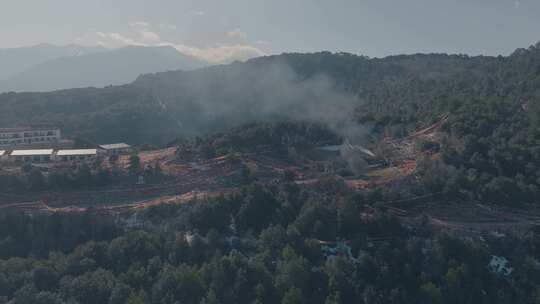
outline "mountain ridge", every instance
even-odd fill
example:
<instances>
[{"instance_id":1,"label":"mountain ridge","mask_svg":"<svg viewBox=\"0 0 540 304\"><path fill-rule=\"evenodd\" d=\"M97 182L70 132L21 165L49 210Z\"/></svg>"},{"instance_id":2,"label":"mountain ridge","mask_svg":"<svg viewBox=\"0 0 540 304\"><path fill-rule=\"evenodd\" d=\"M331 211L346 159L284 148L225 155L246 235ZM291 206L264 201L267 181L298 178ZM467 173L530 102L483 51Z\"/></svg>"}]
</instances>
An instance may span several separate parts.
<instances>
[{"instance_id":1,"label":"mountain ridge","mask_svg":"<svg viewBox=\"0 0 540 304\"><path fill-rule=\"evenodd\" d=\"M129 46L123 48L107 50L103 49L96 49L100 51L89 52L81 51L75 46L65 46L62 50L70 50L71 55L50 58L42 62L34 64L4 80L0 82L0 91L49 91L82 87L102 87L110 85L119 85L133 81L138 75L143 73L164 71L176 69L194 69L206 65L196 58L182 54L172 47L151 47ZM53 46L45 46L54 49L58 47Z\"/></svg>"},{"instance_id":2,"label":"mountain ridge","mask_svg":"<svg viewBox=\"0 0 540 304\"><path fill-rule=\"evenodd\" d=\"M58 124L71 136L81 136L98 141L123 140L134 143L148 142L162 144L177 137L218 131L252 121L279 119L306 119L330 121L352 120L372 125L374 130L399 136L428 123L461 105L476 99L501 98L516 100L540 96L538 71L540 56L533 48L524 54L502 57L429 54L396 56L372 59L352 54L323 52L307 54L294 53L262 57L236 63L208 67L191 71L172 71L140 75L133 83L99 89L88 88L42 93L12 93L0 95L0 120L5 126L40 122ZM347 116L340 112L335 109L345 109Z\"/></svg>"},{"instance_id":3,"label":"mountain ridge","mask_svg":"<svg viewBox=\"0 0 540 304\"><path fill-rule=\"evenodd\" d=\"M62 46L43 43L37 45L13 48L6 48L0 49L0 65L2 68L0 71L0 81L6 79L31 67L49 60L58 58L74 56L78 54L87 54L101 52L107 50L103 47L97 46L83 46L73 44Z\"/></svg>"}]
</instances>

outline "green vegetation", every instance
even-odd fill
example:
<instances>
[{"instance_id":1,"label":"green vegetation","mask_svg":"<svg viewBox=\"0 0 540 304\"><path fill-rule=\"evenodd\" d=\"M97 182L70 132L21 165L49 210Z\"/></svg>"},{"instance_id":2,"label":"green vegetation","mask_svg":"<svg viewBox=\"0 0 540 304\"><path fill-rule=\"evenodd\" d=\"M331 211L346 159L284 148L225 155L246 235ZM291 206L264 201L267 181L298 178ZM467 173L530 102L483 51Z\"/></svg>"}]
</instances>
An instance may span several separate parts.
<instances>
[{"instance_id":1,"label":"green vegetation","mask_svg":"<svg viewBox=\"0 0 540 304\"><path fill-rule=\"evenodd\" d=\"M282 153L288 153L290 149L306 149L329 143L339 144L342 139L335 133L322 124L303 122L289 122L261 123L253 123L230 129L226 132L204 136L192 137L184 139L179 139L174 143L178 148L177 153L180 158L190 158L195 156L212 157L223 155L236 152L246 152L251 153L263 149L275 151Z\"/></svg>"},{"instance_id":2,"label":"green vegetation","mask_svg":"<svg viewBox=\"0 0 540 304\"><path fill-rule=\"evenodd\" d=\"M29 164L22 167L22 172L5 171L0 170L0 192L7 194L25 194L47 190L72 190L89 189L122 184L133 184L135 176L142 175L146 180L156 183L162 182L166 178L161 171L159 165L149 165L141 168L139 157L135 155L130 158L130 165L128 171L122 170L113 166L112 168L105 167L99 162L92 164L84 164L74 165L70 167L61 167L48 169L44 169L39 167L33 167Z\"/></svg>"},{"instance_id":3,"label":"green vegetation","mask_svg":"<svg viewBox=\"0 0 540 304\"><path fill-rule=\"evenodd\" d=\"M152 208L138 215L146 229L130 229L125 232L107 217L90 213L30 217L13 214L0 214L0 298L20 303L195 303L395 303L537 303L540 289L540 270L536 257L538 253L538 234L522 240L510 238L487 238L484 242L465 241L451 235L409 231L382 210L367 218L361 219L360 215L375 198L385 199L386 194L366 195L354 194L335 181L326 181L312 188L302 188L288 183L271 187L252 185L233 195L175 206L165 205ZM507 257L513 270L510 276L494 273L487 268L493 254Z\"/></svg>"},{"instance_id":4,"label":"green vegetation","mask_svg":"<svg viewBox=\"0 0 540 304\"><path fill-rule=\"evenodd\" d=\"M426 215L405 224L394 217L386 202L427 194L439 207L450 202L491 203L513 207L539 204L540 191L540 44L507 57L476 57L436 54L371 59L347 54L284 54L190 72L171 72L143 76L131 85L101 89L82 89L39 94L0 94L0 121L4 124L43 122L59 124L70 134L98 142L125 140L132 142L177 145L179 158L189 160L241 153L257 153L266 146L289 158L305 148L342 142L348 136L362 135L367 143L378 145L385 138L402 138L447 116L439 140L420 140L413 146L419 151L432 151L437 156L420 158L414 178L406 183L356 192L345 186L342 179L328 179L301 186L294 183L294 172L284 171L281 180L257 185L248 167L241 169L245 185L235 193L178 205L166 204L143 210L131 217L110 217L90 212L79 214L28 215L0 212L0 303L224 303L307 303L311 304L358 303L540 303L540 236L537 228L518 236L494 233L472 238L433 231ZM20 177L0 173L0 192L83 187L99 184L113 175L81 166L59 174L25 167ZM494 256L506 258L511 271L506 274L488 267ZM129 161L130 175L140 174L142 161L135 155ZM368 135L346 129L352 125L369 129ZM335 115L333 108L344 109L348 116ZM227 128L249 123L225 132Z\"/></svg>"},{"instance_id":5,"label":"green vegetation","mask_svg":"<svg viewBox=\"0 0 540 304\"><path fill-rule=\"evenodd\" d=\"M517 205L521 203L538 203L540 196L540 129L538 123L540 112L534 102L518 103L499 98L492 98L466 103L456 109L449 122L444 126L448 134L446 140L442 146L442 160L424 164L421 172L429 189L434 192L441 191L465 193L469 197L486 202L510 205Z\"/></svg>"},{"instance_id":6,"label":"green vegetation","mask_svg":"<svg viewBox=\"0 0 540 304\"><path fill-rule=\"evenodd\" d=\"M198 135L217 132L248 122L292 118L324 118L322 114L330 114L332 108L346 93L350 103L357 106L356 116L359 121L373 127L375 133L399 136L435 120L443 114L452 113L462 105L496 96L515 104L527 101L533 104L538 97L540 56L540 47L532 47L527 50L519 50L509 57L473 57L441 54L397 56L380 59L370 59L349 54L316 53L312 54L286 54L255 59L245 62L188 72L169 72L142 76L132 84L101 89L81 89L42 93L0 94L0 120L2 125L46 123L57 124L65 130L66 134L100 142L127 141L133 143L166 143L179 136ZM321 75L327 76L328 81L319 80Z\"/></svg>"}]
</instances>

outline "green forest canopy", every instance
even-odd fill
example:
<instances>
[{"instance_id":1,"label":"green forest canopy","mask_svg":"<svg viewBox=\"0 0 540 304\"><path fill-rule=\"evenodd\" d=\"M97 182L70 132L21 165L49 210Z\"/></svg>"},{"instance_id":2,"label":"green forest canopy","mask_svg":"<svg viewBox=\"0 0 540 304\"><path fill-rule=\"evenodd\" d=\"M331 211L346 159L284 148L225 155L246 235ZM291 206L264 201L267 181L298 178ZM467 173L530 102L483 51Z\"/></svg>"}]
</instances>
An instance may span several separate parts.
<instances>
[{"instance_id":1,"label":"green forest canopy","mask_svg":"<svg viewBox=\"0 0 540 304\"><path fill-rule=\"evenodd\" d=\"M287 118L310 118L295 114L308 112L315 106L314 113L346 95L358 110L354 119L374 123L396 133L405 132L435 119L443 113L453 112L463 105L488 98L501 98L513 103L535 103L539 95L540 47L519 50L507 57L496 57L435 54L394 56L381 59L374 59L343 53L286 54L252 59L247 62L206 68L189 72L175 71L141 76L134 83L100 89L90 88L41 93L7 93L0 95L0 121L2 127L40 123L58 124L70 136L76 136L99 142L120 141L162 144L181 136L217 132L247 122Z\"/></svg>"}]
</instances>

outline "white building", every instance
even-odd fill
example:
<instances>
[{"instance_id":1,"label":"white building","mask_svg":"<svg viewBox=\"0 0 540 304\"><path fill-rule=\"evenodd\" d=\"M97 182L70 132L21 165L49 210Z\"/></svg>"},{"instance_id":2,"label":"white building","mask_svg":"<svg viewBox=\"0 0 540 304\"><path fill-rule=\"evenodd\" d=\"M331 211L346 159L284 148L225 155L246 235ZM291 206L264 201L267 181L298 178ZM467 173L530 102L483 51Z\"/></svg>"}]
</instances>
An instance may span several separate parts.
<instances>
[{"instance_id":1,"label":"white building","mask_svg":"<svg viewBox=\"0 0 540 304\"><path fill-rule=\"evenodd\" d=\"M21 128L0 128L0 147L25 146L31 145L48 144L55 144L61 141L61 132L59 128L53 127L23 127Z\"/></svg>"},{"instance_id":2,"label":"white building","mask_svg":"<svg viewBox=\"0 0 540 304\"><path fill-rule=\"evenodd\" d=\"M62 162L71 161L88 161L96 158L97 154L97 149L72 149L68 150L59 150L55 153L54 160L57 161L64 161Z\"/></svg>"},{"instance_id":3,"label":"white building","mask_svg":"<svg viewBox=\"0 0 540 304\"><path fill-rule=\"evenodd\" d=\"M115 143L117 144L112 144L100 145L99 148L100 152L108 155L112 155L129 154L133 151L131 146L127 144L123 143Z\"/></svg>"},{"instance_id":4,"label":"white building","mask_svg":"<svg viewBox=\"0 0 540 304\"><path fill-rule=\"evenodd\" d=\"M53 154L53 149L37 149L33 150L16 150L12 151L8 158L10 161L19 162L47 162L51 161Z\"/></svg>"}]
</instances>

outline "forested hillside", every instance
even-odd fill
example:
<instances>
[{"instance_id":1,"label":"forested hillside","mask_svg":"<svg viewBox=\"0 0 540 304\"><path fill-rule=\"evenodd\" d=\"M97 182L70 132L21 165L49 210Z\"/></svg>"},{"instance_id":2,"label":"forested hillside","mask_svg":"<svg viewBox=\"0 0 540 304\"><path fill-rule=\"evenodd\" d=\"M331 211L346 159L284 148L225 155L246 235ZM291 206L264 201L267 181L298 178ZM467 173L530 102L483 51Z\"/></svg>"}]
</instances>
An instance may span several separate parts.
<instances>
[{"instance_id":1,"label":"forested hillside","mask_svg":"<svg viewBox=\"0 0 540 304\"><path fill-rule=\"evenodd\" d=\"M61 169L25 166L19 175L5 169L0 175L3 200L23 202L0 208L0 303L112 303L198 304L275 303L291 304L402 303L540 303L540 111L540 44L507 57L472 57L440 54L401 56L373 59L347 54L285 54L187 72L171 72L141 76L132 84L102 89L81 89L38 94L4 94L0 96L0 122L5 125L45 122L58 124L70 135L96 141L125 140L132 143L168 143L172 148L122 156L107 167L97 161L94 167L72 165ZM353 150L361 144L377 152L369 161L362 160L364 172L354 172L341 149L319 162L308 154L342 143ZM116 199L120 192L119 180L136 196L137 203L126 205ZM179 182L147 199L139 194L164 183L185 179L190 188ZM82 200L74 194L97 199L107 197L114 206ZM53 207L47 206L70 192L76 198ZM132 185L137 177L144 177L148 185Z\"/></svg>"},{"instance_id":2,"label":"forested hillside","mask_svg":"<svg viewBox=\"0 0 540 304\"><path fill-rule=\"evenodd\" d=\"M162 205L141 212L137 216L142 225L124 230L122 225L115 224L112 217L87 213L81 215L65 214L32 217L13 214L0 214L0 303L79 303L83 304L150 303L161 304L188 303L282 303L286 304L391 303L537 303L540 294L539 239L537 231L522 239L488 235L482 240L463 239L456 235L432 233L427 224L418 230L412 230L382 209L369 216L359 217L372 208L373 203L387 198L379 192L353 193L336 180L327 180L307 189L287 182L277 186L250 185L233 195L179 205ZM504 267L511 267L510 274L489 265L495 256L505 258Z\"/></svg>"},{"instance_id":3,"label":"forested hillside","mask_svg":"<svg viewBox=\"0 0 540 304\"><path fill-rule=\"evenodd\" d=\"M509 57L474 57L438 54L398 56L381 59L371 59L349 54L316 53L312 54L287 54L254 59L247 62L213 67L187 72L168 72L142 76L132 84L101 89L79 89L42 93L0 94L0 121L2 126L46 122L60 125L70 136L82 136L95 141L125 140L132 143L164 143L180 136L219 131L246 122L265 119L310 119L331 122L342 118L335 109L357 109L353 119L376 127L375 131L397 136L436 119L445 113L454 113L462 106L485 98L502 98L513 104L521 103L534 104L538 95L540 52L538 46L517 51ZM326 117L327 112L335 115Z\"/></svg>"},{"instance_id":4,"label":"forested hillside","mask_svg":"<svg viewBox=\"0 0 540 304\"><path fill-rule=\"evenodd\" d=\"M206 68L187 72L181 71L144 75L132 84L101 89L79 89L36 94L30 93L0 95L0 121L3 126L34 123L51 123L60 125L68 136L80 137L91 142L172 143L176 138L218 132L249 122L272 121L307 121L328 126L335 134L328 137L335 143L346 139L377 143L383 138L401 138L422 127L448 117L443 126L445 137L439 162L430 162L421 167L427 191L468 196L479 200L499 203L536 202L540 194L540 105L540 44L529 48L516 50L510 57L474 57L438 54L401 56L373 59L347 54L316 53L312 54L287 54L254 59L247 62ZM224 153L232 148L213 147L227 142L236 149L256 143L245 130L258 131L257 127L232 129L228 136L207 142L206 148ZM269 125L265 132L280 132Z\"/></svg>"}]
</instances>

